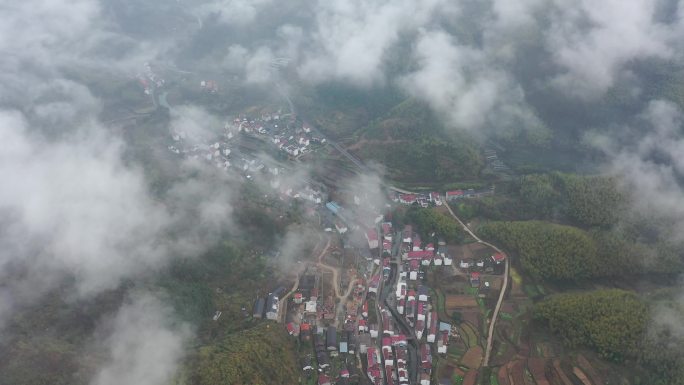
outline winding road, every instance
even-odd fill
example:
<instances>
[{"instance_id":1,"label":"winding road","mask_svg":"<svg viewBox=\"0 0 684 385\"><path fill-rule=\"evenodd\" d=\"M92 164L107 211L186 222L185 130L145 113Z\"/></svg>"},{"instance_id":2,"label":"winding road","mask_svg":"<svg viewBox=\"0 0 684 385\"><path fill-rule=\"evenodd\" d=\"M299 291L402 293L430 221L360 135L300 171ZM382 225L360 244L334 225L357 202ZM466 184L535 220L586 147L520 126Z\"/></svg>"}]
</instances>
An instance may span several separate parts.
<instances>
[{"instance_id":1,"label":"winding road","mask_svg":"<svg viewBox=\"0 0 684 385\"><path fill-rule=\"evenodd\" d=\"M505 266L504 281L499 296L489 327L486 350L485 351L485 356L482 364L484 367L488 366L493 342L495 324L508 286L509 272L510 266L509 258L505 258ZM489 246L498 252L503 253L503 251L490 243L484 241L471 231L469 227L453 212L444 195L443 200L446 207L454 219L456 219L465 231L479 243Z\"/></svg>"}]
</instances>

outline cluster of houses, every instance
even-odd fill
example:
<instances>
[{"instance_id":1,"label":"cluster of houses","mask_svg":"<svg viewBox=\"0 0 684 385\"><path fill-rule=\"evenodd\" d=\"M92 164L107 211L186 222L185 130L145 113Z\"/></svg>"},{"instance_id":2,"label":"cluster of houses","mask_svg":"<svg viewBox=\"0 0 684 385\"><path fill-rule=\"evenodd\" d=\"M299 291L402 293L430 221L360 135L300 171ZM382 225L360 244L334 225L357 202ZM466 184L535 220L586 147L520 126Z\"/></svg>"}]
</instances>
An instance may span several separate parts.
<instances>
[{"instance_id":1,"label":"cluster of houses","mask_svg":"<svg viewBox=\"0 0 684 385\"><path fill-rule=\"evenodd\" d=\"M331 201L324 204L331 215L325 219L323 224L325 232L332 232L334 228L339 234L344 234L348 232L349 228L347 224L350 221L347 217L346 211L341 205L341 204L335 201Z\"/></svg>"},{"instance_id":2,"label":"cluster of houses","mask_svg":"<svg viewBox=\"0 0 684 385\"><path fill-rule=\"evenodd\" d=\"M365 298L366 292L365 287L359 279L352 293L352 299L346 302L345 307L344 330L352 332L355 330L357 324L362 321L365 325L365 320L363 314L367 314L367 302L365 302ZM361 311L361 317L358 316ZM366 307L364 311L364 303Z\"/></svg>"},{"instance_id":3,"label":"cluster of houses","mask_svg":"<svg viewBox=\"0 0 684 385\"><path fill-rule=\"evenodd\" d=\"M431 265L438 266L449 266L453 264L453 259L447 251L446 244L442 241L438 242L438 246L436 249L433 243L423 243L419 234L413 231L412 225L406 225L401 233L402 239L402 246L403 274L408 273L408 279L412 281L418 280L424 273L420 267L427 267ZM369 248L373 251L377 249L382 245L382 253L374 253L373 261L377 265L382 264L382 273L386 279L390 270L390 265L392 252L393 238L392 224L389 222L382 222L380 226L382 237L381 239L377 228L371 228L366 231L365 235Z\"/></svg>"},{"instance_id":4,"label":"cluster of houses","mask_svg":"<svg viewBox=\"0 0 684 385\"><path fill-rule=\"evenodd\" d=\"M440 206L443 204L443 197L437 192L431 192L429 193L394 193L390 195L390 199L394 202L406 205L418 205L425 208L431 205ZM476 198L493 195L494 191L493 187L479 190L472 189L460 190L462 189L447 191L444 196L447 201L451 201L466 198Z\"/></svg>"},{"instance_id":5,"label":"cluster of houses","mask_svg":"<svg viewBox=\"0 0 684 385\"><path fill-rule=\"evenodd\" d=\"M505 267L504 263L506 258L506 255L500 252L496 252L493 254L487 253L475 258L461 259L459 263L459 268L469 273L471 287L478 288L481 284L481 273L494 273L499 274L503 273Z\"/></svg>"},{"instance_id":6,"label":"cluster of houses","mask_svg":"<svg viewBox=\"0 0 684 385\"><path fill-rule=\"evenodd\" d=\"M212 94L214 94L218 92L219 88L217 82L213 80L202 80L200 83L200 87L202 91Z\"/></svg>"},{"instance_id":7,"label":"cluster of houses","mask_svg":"<svg viewBox=\"0 0 684 385\"><path fill-rule=\"evenodd\" d=\"M436 345L436 352L442 354L446 354L451 330L451 325L439 321L437 313L431 309L429 290L426 285L418 285L417 290L411 289L407 289L405 282L399 281L396 288L397 310L404 318L413 329L417 340L422 341L424 336L426 342L421 345L420 355L421 377L421 385L430 385L431 367L432 361L430 344Z\"/></svg>"},{"instance_id":8,"label":"cluster of houses","mask_svg":"<svg viewBox=\"0 0 684 385\"><path fill-rule=\"evenodd\" d=\"M494 194L494 186L484 189L474 190L476 189L457 190L447 191L445 194L445 199L448 201L452 201L467 198L478 198L488 196Z\"/></svg>"},{"instance_id":9,"label":"cluster of houses","mask_svg":"<svg viewBox=\"0 0 684 385\"><path fill-rule=\"evenodd\" d=\"M367 376L373 384L379 385L384 383L388 385L407 385L409 381L407 336L398 332L391 314L387 309L382 309L381 314L381 323L372 325L368 330L364 330L360 327L360 333L368 331L371 338L381 341L380 350L374 345L366 349ZM439 322L436 313L426 311L420 316L424 326L427 321L427 337L423 341L423 329L414 336L419 342L418 361L415 366L417 368L420 385L430 385L432 373L432 350L431 346L436 344L438 353L446 353L451 328L449 324Z\"/></svg>"},{"instance_id":10,"label":"cluster of houses","mask_svg":"<svg viewBox=\"0 0 684 385\"><path fill-rule=\"evenodd\" d=\"M318 385L331 385L330 368L331 368L330 357L335 357L340 354L354 354L355 344L350 342L349 333L343 332L341 337L338 342L338 334L337 329L333 326L329 326L325 328L318 326L314 335L314 347L318 371ZM303 358L301 364L303 372L309 377L314 371L311 354L306 354ZM338 374L339 378L334 383L338 385L348 385L350 372L345 367L341 367ZM302 333L302 342L310 343L311 339L311 334L307 333L305 337ZM302 328L306 325L306 329L310 330L311 326L309 324L302 324Z\"/></svg>"},{"instance_id":11,"label":"cluster of houses","mask_svg":"<svg viewBox=\"0 0 684 385\"><path fill-rule=\"evenodd\" d=\"M194 138L189 138L187 133L183 131L177 131L172 133L172 137L175 143L167 146L168 150L173 153L184 156L190 159L199 160L203 160L211 164L220 169L228 170L231 166L239 170L242 169L254 172L259 171L265 167L263 164L257 164L256 160L241 158L241 162L231 157L231 145L225 140L212 141L203 143L190 144L195 142Z\"/></svg>"},{"instance_id":12,"label":"cluster of houses","mask_svg":"<svg viewBox=\"0 0 684 385\"><path fill-rule=\"evenodd\" d=\"M409 384L407 337L402 335L391 335L388 333L383 333L381 340L381 348L373 347L367 349L367 375L373 384L378 385L383 384L383 376L387 385L404 384Z\"/></svg>"},{"instance_id":13,"label":"cluster of houses","mask_svg":"<svg viewBox=\"0 0 684 385\"><path fill-rule=\"evenodd\" d=\"M415 281L421 278L424 273L421 269L432 265L437 266L449 266L453 264L453 259L447 250L445 242L439 240L437 249L432 242L424 244L419 234L413 230L412 226L406 225L402 232L402 259L404 268L400 276L400 281L407 277L409 281Z\"/></svg>"},{"instance_id":14,"label":"cluster of houses","mask_svg":"<svg viewBox=\"0 0 684 385\"><path fill-rule=\"evenodd\" d=\"M351 240L355 247L361 246L364 235L370 246L370 250L377 249L378 245L377 230L371 231L363 231L370 226L377 226L386 217L375 208L370 208L360 204L352 205L343 207L338 201L330 201L325 204L329 215L323 218L323 227L326 232L331 232L335 230L340 234L351 233L346 237ZM368 249L359 251L363 253L367 253ZM371 255L363 255L369 257Z\"/></svg>"},{"instance_id":15,"label":"cluster of houses","mask_svg":"<svg viewBox=\"0 0 684 385\"><path fill-rule=\"evenodd\" d=\"M203 160L214 165L218 168L228 169L232 167L240 170L260 171L265 168L264 164L254 159L250 159L245 157L235 157L232 148L234 145L235 133L230 124L226 123L221 134L213 135L209 138L197 133L184 131L183 129L174 129L171 134L174 143L168 146L168 150L176 154L182 154L190 159Z\"/></svg>"},{"instance_id":16,"label":"cluster of houses","mask_svg":"<svg viewBox=\"0 0 684 385\"><path fill-rule=\"evenodd\" d=\"M278 321L280 312L280 297L285 291L285 287L279 287L265 297L259 297L255 302L252 314L253 318L265 318L271 320Z\"/></svg>"},{"instance_id":17,"label":"cluster of houses","mask_svg":"<svg viewBox=\"0 0 684 385\"><path fill-rule=\"evenodd\" d=\"M377 250L382 244L382 254L383 258L391 256L392 252L393 230L391 222L382 222L380 225L380 234L377 228L374 227L367 230L364 234L370 250ZM374 262L380 264L379 258L376 258ZM381 233L382 238L379 237Z\"/></svg>"},{"instance_id":18,"label":"cluster of houses","mask_svg":"<svg viewBox=\"0 0 684 385\"><path fill-rule=\"evenodd\" d=\"M330 382L331 357L348 354L356 355L357 341L352 330L344 330L338 331L336 327L332 325L326 327L320 326L315 326L309 322L303 323L299 326L300 330L299 337L302 344L311 344L313 334L313 343L317 366L319 383L324 384ZM305 375L310 376L314 372L313 355L307 354L303 356L301 366ZM342 368L338 374L339 378L336 380L335 384L348 384L349 372L346 368ZM292 329L288 323L288 332ZM364 345L364 352L368 345ZM292 331L290 335L295 335Z\"/></svg>"},{"instance_id":19,"label":"cluster of houses","mask_svg":"<svg viewBox=\"0 0 684 385\"><path fill-rule=\"evenodd\" d=\"M283 185L280 183L280 179L273 179L271 182L271 187L277 190L282 198L297 199L316 205L320 205L323 201L325 196L324 192L320 189L315 188L310 185L298 186L292 187L294 186Z\"/></svg>"},{"instance_id":20,"label":"cluster of houses","mask_svg":"<svg viewBox=\"0 0 684 385\"><path fill-rule=\"evenodd\" d=\"M400 204L410 205L417 204L425 208L432 204L438 206L442 205L442 200L440 194L437 192L432 192L428 193L395 193L390 196L390 199L396 203L402 203Z\"/></svg>"},{"instance_id":21,"label":"cluster of houses","mask_svg":"<svg viewBox=\"0 0 684 385\"><path fill-rule=\"evenodd\" d=\"M143 88L144 95L150 95L153 89L162 87L165 83L165 80L154 73L149 63L145 63L145 71L136 75L137 79L140 84Z\"/></svg>"},{"instance_id":22,"label":"cluster of houses","mask_svg":"<svg viewBox=\"0 0 684 385\"><path fill-rule=\"evenodd\" d=\"M267 179L270 187L279 193L281 199L299 199L316 205L321 204L325 199L325 194L322 188L308 183L294 183L286 173L286 169L273 165L269 166L263 161L243 153L237 153L233 151L235 136L233 127L227 123L222 134L210 139L198 137L192 137L184 131L180 130L172 132L172 138L175 143L168 146L168 150L176 154L185 156L190 159L202 160L220 169L233 170L242 174L245 179L250 180L256 177Z\"/></svg>"},{"instance_id":23,"label":"cluster of houses","mask_svg":"<svg viewBox=\"0 0 684 385\"><path fill-rule=\"evenodd\" d=\"M309 346L313 343L313 354L305 354L302 358L302 370L309 378L318 369L318 383L323 384L348 384L349 378L349 371L343 367L339 371L331 370L331 359L338 356L350 354L355 355L357 351L365 352L370 343L370 339L357 338L356 325L366 323L357 320L365 299L366 287L363 280L359 279L354 282L353 298L346 303L346 316L341 328L335 327L333 323L336 313L336 307L332 297L322 299L319 295L320 278L317 273L305 272L300 278L298 290L291 296L294 304L292 321L286 323L286 329L290 335L299 338L303 346ZM368 316L367 303L363 315Z\"/></svg>"},{"instance_id":24,"label":"cluster of houses","mask_svg":"<svg viewBox=\"0 0 684 385\"><path fill-rule=\"evenodd\" d=\"M304 122L301 126L295 124L295 119L285 119L279 112L272 114L267 113L262 114L260 118L252 119L246 117L235 119L233 123L235 128L238 132L242 132L254 135L267 136L269 140L280 150L289 155L295 157L310 151L312 144L322 144L326 142L326 139L313 134L311 126Z\"/></svg>"}]
</instances>

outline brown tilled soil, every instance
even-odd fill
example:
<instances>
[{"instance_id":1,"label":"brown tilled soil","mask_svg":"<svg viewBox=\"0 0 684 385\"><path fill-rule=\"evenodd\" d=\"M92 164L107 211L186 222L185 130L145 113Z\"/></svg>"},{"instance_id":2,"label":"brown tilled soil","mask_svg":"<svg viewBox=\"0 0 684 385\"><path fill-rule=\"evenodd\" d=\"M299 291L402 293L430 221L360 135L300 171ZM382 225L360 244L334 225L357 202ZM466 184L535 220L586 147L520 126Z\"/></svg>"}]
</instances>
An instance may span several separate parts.
<instances>
[{"instance_id":1,"label":"brown tilled soil","mask_svg":"<svg viewBox=\"0 0 684 385\"><path fill-rule=\"evenodd\" d=\"M461 359L461 363L462 365L472 369L476 369L480 367L483 357L483 350L481 346L477 345L470 348L464 355Z\"/></svg>"},{"instance_id":2,"label":"brown tilled soil","mask_svg":"<svg viewBox=\"0 0 684 385\"><path fill-rule=\"evenodd\" d=\"M449 294L445 296L445 307L448 314L456 310L464 308L477 308L478 304L474 296L470 295L457 295Z\"/></svg>"},{"instance_id":3,"label":"brown tilled soil","mask_svg":"<svg viewBox=\"0 0 684 385\"><path fill-rule=\"evenodd\" d=\"M510 385L508 375L508 371L506 366L501 366L497 374L498 381L499 385Z\"/></svg>"},{"instance_id":4,"label":"brown tilled soil","mask_svg":"<svg viewBox=\"0 0 684 385\"><path fill-rule=\"evenodd\" d=\"M512 385L525 385L524 365L524 361L520 360L512 363L509 371L509 375L511 380Z\"/></svg>"},{"instance_id":5,"label":"brown tilled soil","mask_svg":"<svg viewBox=\"0 0 684 385\"><path fill-rule=\"evenodd\" d=\"M561 360L557 359L553 361L553 368L555 369L555 373L557 377L562 383L562 385L574 385L561 366Z\"/></svg>"},{"instance_id":6,"label":"brown tilled soil","mask_svg":"<svg viewBox=\"0 0 684 385\"><path fill-rule=\"evenodd\" d=\"M582 368L585 373L587 373L592 382L597 385L604 384L603 380L596 370L586 358L582 354L578 354L577 359L578 364Z\"/></svg>"},{"instance_id":7,"label":"brown tilled soil","mask_svg":"<svg viewBox=\"0 0 684 385\"><path fill-rule=\"evenodd\" d=\"M465 376L463 381L463 385L475 385L477 381L478 374L478 370L470 370Z\"/></svg>"},{"instance_id":8,"label":"brown tilled soil","mask_svg":"<svg viewBox=\"0 0 684 385\"><path fill-rule=\"evenodd\" d=\"M550 385L549 380L546 375L546 366L547 360L543 358L529 358L528 361L528 367L537 385Z\"/></svg>"}]
</instances>

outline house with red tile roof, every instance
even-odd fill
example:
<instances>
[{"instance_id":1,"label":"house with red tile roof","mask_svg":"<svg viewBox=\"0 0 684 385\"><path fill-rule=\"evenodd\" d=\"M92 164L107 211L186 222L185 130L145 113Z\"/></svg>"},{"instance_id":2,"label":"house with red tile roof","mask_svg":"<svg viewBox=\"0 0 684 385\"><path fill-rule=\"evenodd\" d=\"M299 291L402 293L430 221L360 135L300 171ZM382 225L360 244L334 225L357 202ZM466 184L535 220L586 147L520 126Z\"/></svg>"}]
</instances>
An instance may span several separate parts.
<instances>
[{"instance_id":1,"label":"house with red tile roof","mask_svg":"<svg viewBox=\"0 0 684 385\"><path fill-rule=\"evenodd\" d=\"M379 244L378 234L376 229L372 228L368 230L367 230L365 234L366 240L367 238L368 245L370 249L374 249L378 248Z\"/></svg>"},{"instance_id":2,"label":"house with red tile roof","mask_svg":"<svg viewBox=\"0 0 684 385\"><path fill-rule=\"evenodd\" d=\"M498 252L491 256L493 262L498 264L504 261L506 257L505 254Z\"/></svg>"},{"instance_id":3,"label":"house with red tile roof","mask_svg":"<svg viewBox=\"0 0 684 385\"><path fill-rule=\"evenodd\" d=\"M463 190L454 190L452 191L447 191L446 194L446 199L447 201L451 201L456 199L460 199L465 197L465 194Z\"/></svg>"}]
</instances>

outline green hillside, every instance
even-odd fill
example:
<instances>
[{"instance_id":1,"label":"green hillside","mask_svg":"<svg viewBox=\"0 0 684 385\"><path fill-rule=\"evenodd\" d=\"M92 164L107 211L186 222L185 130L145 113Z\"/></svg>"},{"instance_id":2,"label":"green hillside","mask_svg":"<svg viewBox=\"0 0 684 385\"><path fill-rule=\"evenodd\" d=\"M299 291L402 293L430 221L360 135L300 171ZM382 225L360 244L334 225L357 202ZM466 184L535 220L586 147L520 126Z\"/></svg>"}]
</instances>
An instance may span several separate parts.
<instances>
[{"instance_id":1,"label":"green hillside","mask_svg":"<svg viewBox=\"0 0 684 385\"><path fill-rule=\"evenodd\" d=\"M640 342L643 338L648 320L648 313L646 305L634 293L615 289L583 293L572 293L555 295L538 304L535 309L537 318L546 321L553 332L558 333L569 346L588 346L597 350L603 357L616 361L638 356Z\"/></svg>"},{"instance_id":2,"label":"green hillside","mask_svg":"<svg viewBox=\"0 0 684 385\"><path fill-rule=\"evenodd\" d=\"M298 382L299 367L295 354L296 350L293 339L287 335L282 325L262 323L255 327L229 335L222 340L210 346L204 346L199 349L195 371L196 384L205 385L249 385L294 384Z\"/></svg>"},{"instance_id":3,"label":"green hillside","mask_svg":"<svg viewBox=\"0 0 684 385\"><path fill-rule=\"evenodd\" d=\"M355 132L356 142L349 147L350 151L354 152L363 159L381 163L386 167L389 178L398 181L408 183L433 182L444 183L460 180L477 178L485 165L480 153L479 144L466 132L446 130L437 117L425 104L412 99L407 99L393 108L381 117Z\"/></svg>"}]
</instances>

